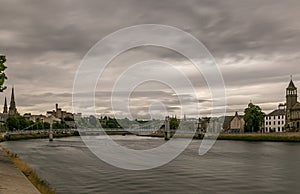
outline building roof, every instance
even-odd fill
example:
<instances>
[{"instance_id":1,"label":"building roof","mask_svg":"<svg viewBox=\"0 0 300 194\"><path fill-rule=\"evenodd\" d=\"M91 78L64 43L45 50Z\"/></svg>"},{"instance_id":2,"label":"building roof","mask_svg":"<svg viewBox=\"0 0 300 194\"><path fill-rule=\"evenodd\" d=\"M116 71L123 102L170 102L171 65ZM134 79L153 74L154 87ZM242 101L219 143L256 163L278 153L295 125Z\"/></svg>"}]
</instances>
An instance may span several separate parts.
<instances>
[{"instance_id":1,"label":"building roof","mask_svg":"<svg viewBox=\"0 0 300 194\"><path fill-rule=\"evenodd\" d=\"M296 89L296 88L292 80L291 80L288 86L288 89Z\"/></svg>"},{"instance_id":2,"label":"building roof","mask_svg":"<svg viewBox=\"0 0 300 194\"><path fill-rule=\"evenodd\" d=\"M222 117L224 118L223 129L228 130L226 129L230 129L230 124L231 120L235 117L233 116L224 116L226 117Z\"/></svg>"},{"instance_id":3,"label":"building roof","mask_svg":"<svg viewBox=\"0 0 300 194\"><path fill-rule=\"evenodd\" d=\"M225 122L229 122L235 117L233 116L225 116L224 121Z\"/></svg>"},{"instance_id":4,"label":"building roof","mask_svg":"<svg viewBox=\"0 0 300 194\"><path fill-rule=\"evenodd\" d=\"M300 103L298 101L292 108L292 110L300 110Z\"/></svg>"},{"instance_id":5,"label":"building roof","mask_svg":"<svg viewBox=\"0 0 300 194\"><path fill-rule=\"evenodd\" d=\"M278 109L276 110L275 110L268 114L267 116L278 116L285 115L285 109Z\"/></svg>"},{"instance_id":6,"label":"building roof","mask_svg":"<svg viewBox=\"0 0 300 194\"><path fill-rule=\"evenodd\" d=\"M238 112L236 112L234 117L238 117L236 118L241 119L245 116L243 115L239 115ZM233 118L232 117L232 119L233 119Z\"/></svg>"}]
</instances>

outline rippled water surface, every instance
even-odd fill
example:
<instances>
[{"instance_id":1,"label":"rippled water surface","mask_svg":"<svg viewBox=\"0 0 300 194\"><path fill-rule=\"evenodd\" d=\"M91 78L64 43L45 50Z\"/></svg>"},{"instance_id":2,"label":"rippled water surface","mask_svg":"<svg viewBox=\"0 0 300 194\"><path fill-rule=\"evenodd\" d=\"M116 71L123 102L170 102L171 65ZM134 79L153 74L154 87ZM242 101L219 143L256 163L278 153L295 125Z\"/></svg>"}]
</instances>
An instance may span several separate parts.
<instances>
[{"instance_id":1,"label":"rippled water surface","mask_svg":"<svg viewBox=\"0 0 300 194\"><path fill-rule=\"evenodd\" d=\"M237 141L218 141L210 151L204 157L197 154L201 141L197 140L193 141L189 147L178 157L167 165L154 169L143 171L132 171L120 169L109 165L103 162L91 153L81 140L79 136L69 138L55 139L52 143L45 139L10 142L4 142L0 144L16 153L36 170L40 177L45 180L59 193L300 193L300 143L247 142ZM164 143L164 139L154 138L146 138L131 136L113 136L119 143L128 147L138 149L143 149L155 147Z\"/></svg>"}]
</instances>

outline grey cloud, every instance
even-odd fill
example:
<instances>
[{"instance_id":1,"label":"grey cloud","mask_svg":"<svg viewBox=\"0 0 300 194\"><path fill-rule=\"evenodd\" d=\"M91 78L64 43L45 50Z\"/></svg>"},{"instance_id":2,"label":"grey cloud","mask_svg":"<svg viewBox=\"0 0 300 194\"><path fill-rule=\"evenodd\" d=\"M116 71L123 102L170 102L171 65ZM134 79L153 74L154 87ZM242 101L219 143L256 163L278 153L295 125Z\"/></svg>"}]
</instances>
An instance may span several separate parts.
<instances>
[{"instance_id":1,"label":"grey cloud","mask_svg":"<svg viewBox=\"0 0 300 194\"><path fill-rule=\"evenodd\" d=\"M284 99L284 90L291 74L299 85L300 74L299 65L300 25L299 21L300 15L300 2L296 0L281 1L277 0L247 0L243 1L237 0L198 0L176 1L172 0L152 1L139 0L109 1L104 0L78 1L60 1L12 0L2 2L0 9L0 21L2 25L0 32L0 54L5 54L8 60L7 64L8 86L15 85L18 93L17 103L21 110L43 112L56 101L63 104L67 109L71 110L71 95L74 76L82 58L85 54L94 44L105 36L121 28L144 23L157 23L174 26L189 32L205 44L216 59L224 78L229 100L230 112L236 109L243 109L251 97L269 111ZM179 65L187 60L177 53L156 48L137 48L112 62L102 83L104 91L111 86L118 74L127 68L123 65L149 58L161 59ZM204 78L197 72L187 72L195 87L201 94L199 102L209 108L210 100ZM162 97L168 98L169 93L150 92L136 93L136 99L146 96L150 99ZM103 111L109 110L104 104L100 104ZM105 98L106 94L100 93L98 97ZM176 103L170 100L170 108Z\"/></svg>"}]
</instances>

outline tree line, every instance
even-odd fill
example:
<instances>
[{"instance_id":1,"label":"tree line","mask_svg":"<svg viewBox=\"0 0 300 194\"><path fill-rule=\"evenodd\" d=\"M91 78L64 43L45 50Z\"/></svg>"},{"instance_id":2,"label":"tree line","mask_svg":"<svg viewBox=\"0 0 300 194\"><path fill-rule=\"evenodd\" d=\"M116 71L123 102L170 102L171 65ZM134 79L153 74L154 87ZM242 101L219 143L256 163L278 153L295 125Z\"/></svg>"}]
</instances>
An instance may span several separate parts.
<instances>
[{"instance_id":1,"label":"tree line","mask_svg":"<svg viewBox=\"0 0 300 194\"><path fill-rule=\"evenodd\" d=\"M39 121L34 122L31 120L29 120L22 116L9 116L6 121L6 125L7 129L11 131L16 130L31 130L50 129L50 124L49 122L45 122ZM63 121L61 122L53 122L52 127L54 129L64 129L71 128Z\"/></svg>"}]
</instances>

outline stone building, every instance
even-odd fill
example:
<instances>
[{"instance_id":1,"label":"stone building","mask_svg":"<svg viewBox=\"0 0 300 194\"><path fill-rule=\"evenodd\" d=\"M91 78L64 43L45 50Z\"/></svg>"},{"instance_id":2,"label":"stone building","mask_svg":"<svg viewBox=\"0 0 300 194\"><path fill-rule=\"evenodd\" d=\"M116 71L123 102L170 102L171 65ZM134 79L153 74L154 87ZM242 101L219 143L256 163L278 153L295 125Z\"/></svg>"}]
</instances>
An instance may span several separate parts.
<instances>
[{"instance_id":1,"label":"stone building","mask_svg":"<svg viewBox=\"0 0 300 194\"><path fill-rule=\"evenodd\" d=\"M14 88L12 88L11 97L10 105L8 109L7 102L7 100L5 96L4 101L3 113L0 113L0 131L5 131L6 129L6 121L9 116L15 116L19 115L18 111L17 111L15 99L14 92Z\"/></svg>"},{"instance_id":2,"label":"stone building","mask_svg":"<svg viewBox=\"0 0 300 194\"><path fill-rule=\"evenodd\" d=\"M30 120L34 122L50 123L51 123L51 118L49 116L40 114L38 115L34 115L30 113L25 113L24 116L27 120ZM52 122L55 123L55 122L60 123L61 121L61 120L55 117L52 117Z\"/></svg>"},{"instance_id":3,"label":"stone building","mask_svg":"<svg viewBox=\"0 0 300 194\"><path fill-rule=\"evenodd\" d=\"M47 115L51 114L53 119L55 118L59 119L70 127L72 128L76 128L76 126L74 118L74 114L66 111L63 111L60 107L59 109L58 104L56 104L56 109L51 111L47 111ZM79 115L76 115L76 119L78 116Z\"/></svg>"},{"instance_id":4,"label":"stone building","mask_svg":"<svg viewBox=\"0 0 300 194\"><path fill-rule=\"evenodd\" d=\"M243 116L238 114L238 112L236 112L234 116L225 116L224 121L223 127L223 131L227 133L244 133L244 126L245 124Z\"/></svg>"},{"instance_id":5,"label":"stone building","mask_svg":"<svg viewBox=\"0 0 300 194\"><path fill-rule=\"evenodd\" d=\"M8 117L7 101L5 96L3 111L3 113L0 113L0 131L6 131L6 121Z\"/></svg>"},{"instance_id":6,"label":"stone building","mask_svg":"<svg viewBox=\"0 0 300 194\"><path fill-rule=\"evenodd\" d=\"M230 124L231 131L237 133L244 133L244 127L245 123L244 118L243 116L238 114L238 112L236 112L235 115L231 121Z\"/></svg>"},{"instance_id":7,"label":"stone building","mask_svg":"<svg viewBox=\"0 0 300 194\"><path fill-rule=\"evenodd\" d=\"M66 120L74 120L74 115L72 113L65 111L63 111L60 107L59 109L58 104L56 104L56 109L51 111L47 111L47 114L50 114L55 117L59 119L64 120L67 118L69 118Z\"/></svg>"},{"instance_id":8,"label":"stone building","mask_svg":"<svg viewBox=\"0 0 300 194\"><path fill-rule=\"evenodd\" d=\"M287 88L286 89L286 113L285 125L286 131L300 131L300 104L297 100L297 87L295 87L292 78Z\"/></svg>"}]
</instances>

